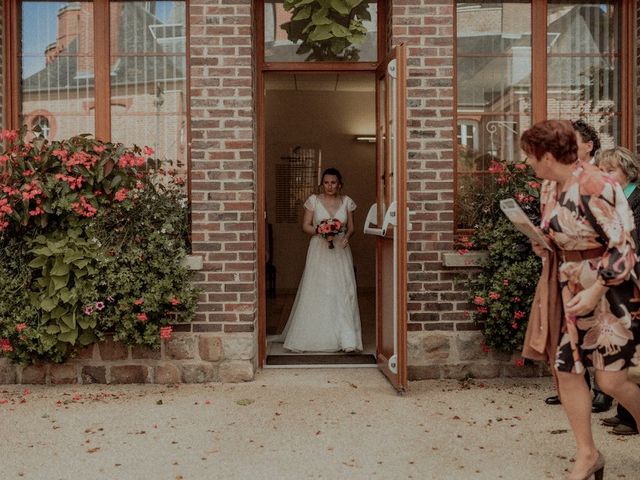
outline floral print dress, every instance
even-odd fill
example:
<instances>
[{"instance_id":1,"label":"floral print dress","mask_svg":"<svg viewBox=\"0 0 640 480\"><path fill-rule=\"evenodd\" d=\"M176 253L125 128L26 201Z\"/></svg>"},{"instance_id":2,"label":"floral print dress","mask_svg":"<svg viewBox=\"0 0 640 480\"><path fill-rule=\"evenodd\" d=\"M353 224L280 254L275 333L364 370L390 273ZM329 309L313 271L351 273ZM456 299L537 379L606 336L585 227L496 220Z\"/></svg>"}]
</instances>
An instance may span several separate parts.
<instances>
[{"instance_id":1,"label":"floral print dress","mask_svg":"<svg viewBox=\"0 0 640 480\"><path fill-rule=\"evenodd\" d=\"M586 315L575 317L565 316L556 359L556 368L561 371L582 374L586 366L593 365L597 370L618 371L640 362L640 322L638 318L640 305L639 275L640 267L636 262L637 239L631 210L620 186L596 167L579 161L573 175L560 190L556 182L544 181L541 192L541 228L560 250L590 250L604 247L604 253L599 257L574 261L565 261L560 255L559 278L564 306L576 294L599 281L609 288L594 310Z\"/></svg>"}]
</instances>

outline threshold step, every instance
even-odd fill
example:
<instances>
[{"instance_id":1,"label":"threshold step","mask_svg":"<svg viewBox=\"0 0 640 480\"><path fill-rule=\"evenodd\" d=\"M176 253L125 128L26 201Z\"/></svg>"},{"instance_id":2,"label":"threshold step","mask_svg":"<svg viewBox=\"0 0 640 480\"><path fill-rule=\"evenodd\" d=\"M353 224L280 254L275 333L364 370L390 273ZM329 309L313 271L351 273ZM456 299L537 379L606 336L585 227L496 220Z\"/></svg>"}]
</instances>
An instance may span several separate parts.
<instances>
[{"instance_id":1,"label":"threshold step","mask_svg":"<svg viewBox=\"0 0 640 480\"><path fill-rule=\"evenodd\" d=\"M363 365L376 364L376 359L374 355L370 354L300 354L296 355L288 354L286 355L268 355L266 359L266 365Z\"/></svg>"}]
</instances>

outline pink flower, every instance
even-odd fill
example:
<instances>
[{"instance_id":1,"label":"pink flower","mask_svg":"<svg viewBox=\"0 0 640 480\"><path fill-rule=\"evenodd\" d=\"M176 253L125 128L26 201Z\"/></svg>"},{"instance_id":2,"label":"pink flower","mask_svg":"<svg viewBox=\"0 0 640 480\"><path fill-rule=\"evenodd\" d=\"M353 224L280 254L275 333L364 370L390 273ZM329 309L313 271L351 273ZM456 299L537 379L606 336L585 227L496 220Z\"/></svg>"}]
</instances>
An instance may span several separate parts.
<instances>
[{"instance_id":1,"label":"pink flower","mask_svg":"<svg viewBox=\"0 0 640 480\"><path fill-rule=\"evenodd\" d=\"M102 145L95 145L93 148L94 152L99 154L105 151L106 150L106 146Z\"/></svg>"},{"instance_id":2,"label":"pink flower","mask_svg":"<svg viewBox=\"0 0 640 480\"><path fill-rule=\"evenodd\" d=\"M510 285L509 284L509 280L508 279L504 279L503 281L503 285L506 286Z\"/></svg>"},{"instance_id":3,"label":"pink flower","mask_svg":"<svg viewBox=\"0 0 640 480\"><path fill-rule=\"evenodd\" d=\"M485 304L485 300L483 297L479 296L475 296L473 302L474 304L479 305L483 305Z\"/></svg>"},{"instance_id":4,"label":"pink flower","mask_svg":"<svg viewBox=\"0 0 640 480\"><path fill-rule=\"evenodd\" d=\"M515 168L522 171L527 169L527 164L525 163L520 163L515 165Z\"/></svg>"},{"instance_id":5,"label":"pink flower","mask_svg":"<svg viewBox=\"0 0 640 480\"><path fill-rule=\"evenodd\" d=\"M99 301L95 303L95 306L96 310L100 311L104 309L105 305L102 301Z\"/></svg>"},{"instance_id":6,"label":"pink flower","mask_svg":"<svg viewBox=\"0 0 640 480\"><path fill-rule=\"evenodd\" d=\"M3 139L9 141L7 142L12 142L16 140L18 136L18 132L14 130L3 130L0 134L0 139Z\"/></svg>"},{"instance_id":7,"label":"pink flower","mask_svg":"<svg viewBox=\"0 0 640 480\"><path fill-rule=\"evenodd\" d=\"M468 252L469 254L469 250L465 248L463 249L458 249L458 253L462 256L467 254Z\"/></svg>"},{"instance_id":8,"label":"pink flower","mask_svg":"<svg viewBox=\"0 0 640 480\"><path fill-rule=\"evenodd\" d=\"M524 359L520 358L519 358L514 361L515 366L519 368L523 367L525 362Z\"/></svg>"},{"instance_id":9,"label":"pink flower","mask_svg":"<svg viewBox=\"0 0 640 480\"><path fill-rule=\"evenodd\" d=\"M24 176L29 177L29 176L33 176L35 173L35 171L31 169L27 169L22 172Z\"/></svg>"},{"instance_id":10,"label":"pink flower","mask_svg":"<svg viewBox=\"0 0 640 480\"><path fill-rule=\"evenodd\" d=\"M481 307L477 307L476 310L479 313L488 313L488 308L485 306L479 306Z\"/></svg>"},{"instance_id":11,"label":"pink flower","mask_svg":"<svg viewBox=\"0 0 640 480\"><path fill-rule=\"evenodd\" d=\"M134 301L135 306L136 305L140 305L144 304L144 300L141 298L139 298Z\"/></svg>"},{"instance_id":12,"label":"pink flower","mask_svg":"<svg viewBox=\"0 0 640 480\"><path fill-rule=\"evenodd\" d=\"M490 292L489 294L489 298L493 300L498 300L500 298L500 294L496 292Z\"/></svg>"},{"instance_id":13,"label":"pink flower","mask_svg":"<svg viewBox=\"0 0 640 480\"><path fill-rule=\"evenodd\" d=\"M517 330L518 328L518 323L514 321L511 325L512 329Z\"/></svg>"},{"instance_id":14,"label":"pink flower","mask_svg":"<svg viewBox=\"0 0 640 480\"><path fill-rule=\"evenodd\" d=\"M142 322L146 322L148 319L147 314L144 312L140 312L142 313L138 313L137 316L138 321Z\"/></svg>"},{"instance_id":15,"label":"pink flower","mask_svg":"<svg viewBox=\"0 0 640 480\"><path fill-rule=\"evenodd\" d=\"M127 197L128 190L127 189L123 187L118 190L114 196L114 199L119 202L120 202L124 201Z\"/></svg>"},{"instance_id":16,"label":"pink flower","mask_svg":"<svg viewBox=\"0 0 640 480\"><path fill-rule=\"evenodd\" d=\"M27 328L27 327L26 323L18 323L15 328L18 333L22 332L23 330Z\"/></svg>"},{"instance_id":17,"label":"pink flower","mask_svg":"<svg viewBox=\"0 0 640 480\"><path fill-rule=\"evenodd\" d=\"M165 340L170 338L171 336L172 331L172 327L170 326L160 327L160 338Z\"/></svg>"},{"instance_id":18,"label":"pink flower","mask_svg":"<svg viewBox=\"0 0 640 480\"><path fill-rule=\"evenodd\" d=\"M150 147L146 146L142 149L143 154L147 156L150 156L154 154L154 149Z\"/></svg>"},{"instance_id":19,"label":"pink flower","mask_svg":"<svg viewBox=\"0 0 640 480\"><path fill-rule=\"evenodd\" d=\"M542 185L538 182L534 181L529 181L528 184L531 188L535 189L539 189L541 186Z\"/></svg>"},{"instance_id":20,"label":"pink flower","mask_svg":"<svg viewBox=\"0 0 640 480\"><path fill-rule=\"evenodd\" d=\"M518 311L515 312L514 317L516 319L521 319L525 317L526 313L518 310Z\"/></svg>"},{"instance_id":21,"label":"pink flower","mask_svg":"<svg viewBox=\"0 0 640 480\"><path fill-rule=\"evenodd\" d=\"M13 351L13 348L9 340L5 338L0 338L0 349L5 353Z\"/></svg>"},{"instance_id":22,"label":"pink flower","mask_svg":"<svg viewBox=\"0 0 640 480\"><path fill-rule=\"evenodd\" d=\"M512 297L512 301L518 303L516 302L521 302L521 298L517 296L513 296L515 297Z\"/></svg>"},{"instance_id":23,"label":"pink flower","mask_svg":"<svg viewBox=\"0 0 640 480\"><path fill-rule=\"evenodd\" d=\"M170 304L174 306L178 305L182 302L178 298L174 296L169 301Z\"/></svg>"},{"instance_id":24,"label":"pink flower","mask_svg":"<svg viewBox=\"0 0 640 480\"><path fill-rule=\"evenodd\" d=\"M90 315L93 313L94 307L91 305L86 305L84 309L84 314L86 315Z\"/></svg>"}]
</instances>

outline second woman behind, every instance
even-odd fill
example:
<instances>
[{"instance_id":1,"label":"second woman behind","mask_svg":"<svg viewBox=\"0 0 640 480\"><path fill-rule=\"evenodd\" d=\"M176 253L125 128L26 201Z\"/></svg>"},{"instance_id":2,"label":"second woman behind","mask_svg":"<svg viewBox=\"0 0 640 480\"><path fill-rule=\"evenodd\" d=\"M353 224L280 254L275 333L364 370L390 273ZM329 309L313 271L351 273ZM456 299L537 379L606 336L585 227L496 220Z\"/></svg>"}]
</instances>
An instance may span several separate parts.
<instances>
[{"instance_id":1,"label":"second woman behind","mask_svg":"<svg viewBox=\"0 0 640 480\"><path fill-rule=\"evenodd\" d=\"M349 240L354 233L353 212L356 206L352 199L341 194L342 178L338 169L330 168L323 172L321 183L322 194L311 195L304 204L305 209L302 228L311 238L307 254L305 267L290 316L283 332L284 346L288 350L298 352L334 352L338 351L353 352L362 350L361 327L352 255L349 245ZM320 226L336 219L341 223L340 233L334 235L321 232Z\"/></svg>"}]
</instances>

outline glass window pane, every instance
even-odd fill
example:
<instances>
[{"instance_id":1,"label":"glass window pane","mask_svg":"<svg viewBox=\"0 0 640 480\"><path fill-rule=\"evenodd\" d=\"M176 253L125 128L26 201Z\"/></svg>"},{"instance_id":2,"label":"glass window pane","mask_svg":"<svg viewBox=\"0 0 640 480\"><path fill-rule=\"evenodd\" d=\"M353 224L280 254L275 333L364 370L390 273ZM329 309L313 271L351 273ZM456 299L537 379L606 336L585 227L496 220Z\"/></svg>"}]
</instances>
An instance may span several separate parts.
<instances>
[{"instance_id":1,"label":"glass window pane","mask_svg":"<svg viewBox=\"0 0 640 480\"><path fill-rule=\"evenodd\" d=\"M21 81L21 123L31 128L38 126L49 139L60 139L83 133L95 133L93 17L93 6L91 2L28 2L21 2L21 43L20 47Z\"/></svg>"},{"instance_id":2,"label":"glass window pane","mask_svg":"<svg viewBox=\"0 0 640 480\"><path fill-rule=\"evenodd\" d=\"M185 1L128 1L110 3L111 24L111 101L112 137L114 141L130 144L146 145L154 148L158 158L176 165L183 174L186 170L186 71Z\"/></svg>"},{"instance_id":3,"label":"glass window pane","mask_svg":"<svg viewBox=\"0 0 640 480\"><path fill-rule=\"evenodd\" d=\"M494 160L520 161L519 135L530 125L531 93L531 6L529 2L518 2L458 1L457 6L457 99L456 226L457 230L473 228L482 212L482 203L492 187L492 176L487 172Z\"/></svg>"},{"instance_id":4,"label":"glass window pane","mask_svg":"<svg viewBox=\"0 0 640 480\"><path fill-rule=\"evenodd\" d=\"M614 146L620 139L619 118L621 101L619 45L620 41L620 10L617 6L619 2L604 2L584 3L554 0L550 3L548 13L548 41L547 108L549 118L558 118L572 120L582 118L590 124L600 133L602 148Z\"/></svg>"},{"instance_id":5,"label":"glass window pane","mask_svg":"<svg viewBox=\"0 0 640 480\"><path fill-rule=\"evenodd\" d=\"M342 61L354 61L373 62L377 61L377 1L362 0L350 10L340 11L333 8L333 4L345 7L346 2L332 2L329 8L322 6L329 2L311 1L287 11L283 1L264 1L264 42L266 62Z\"/></svg>"}]
</instances>

